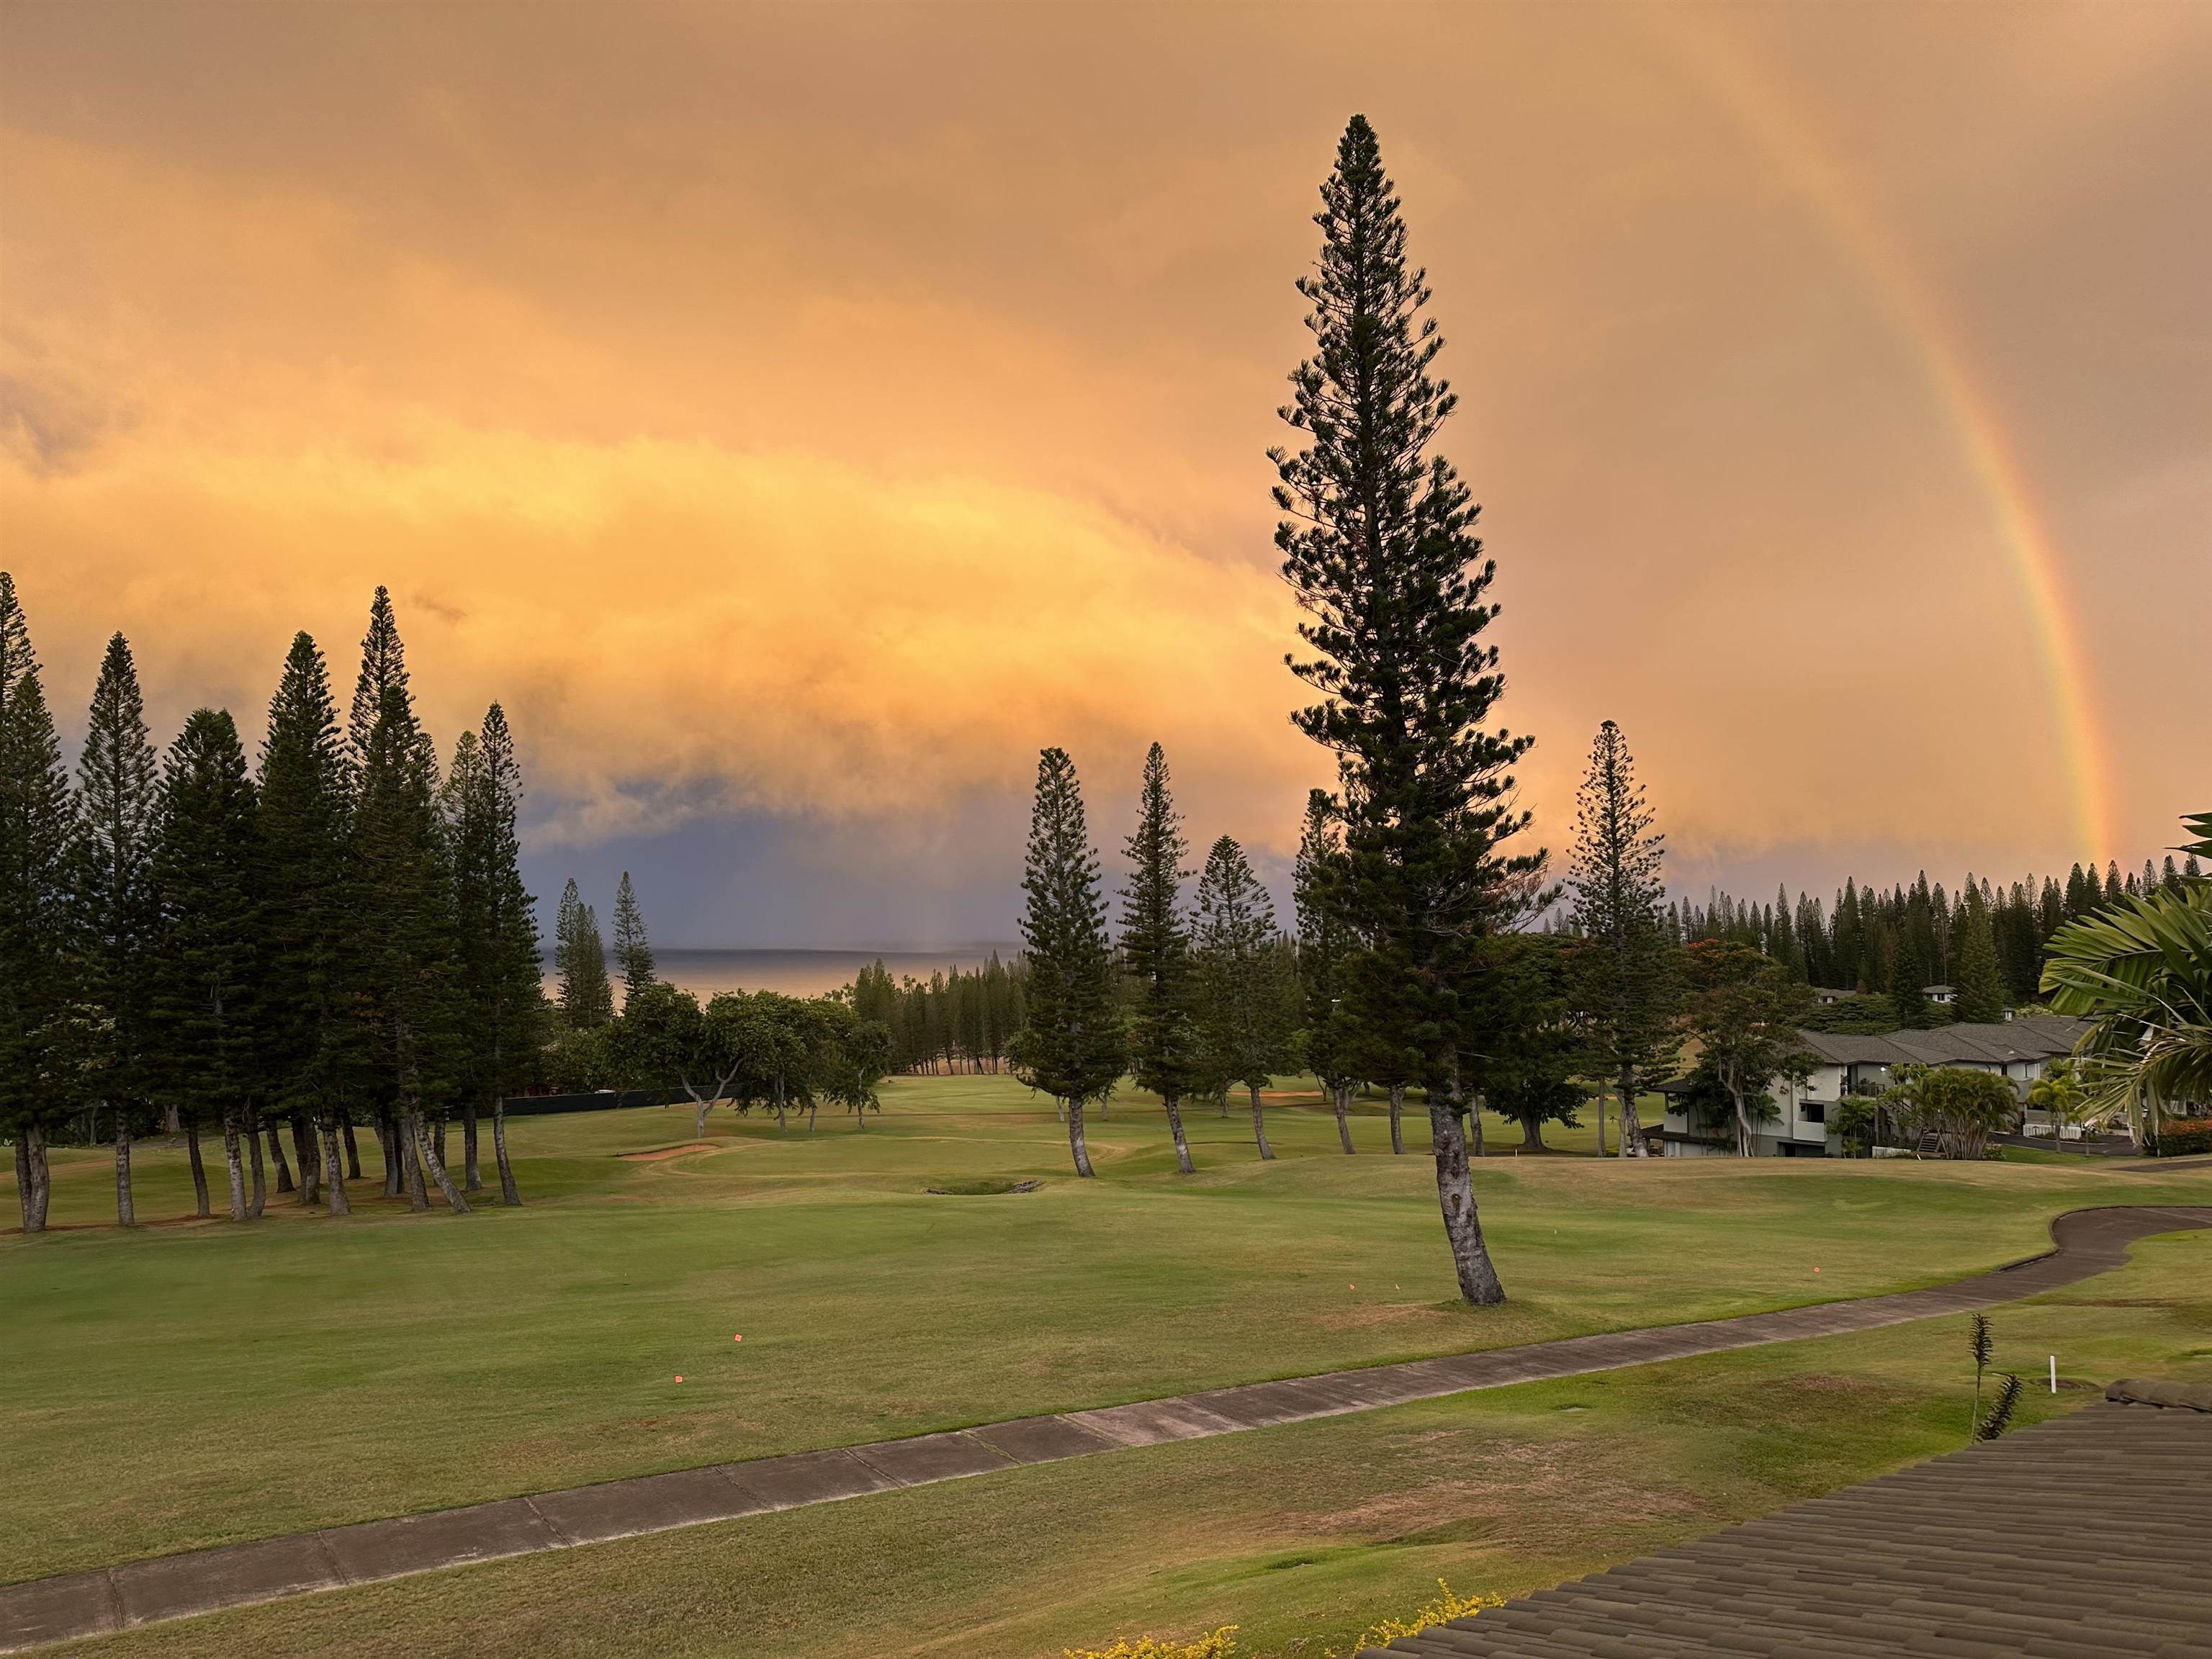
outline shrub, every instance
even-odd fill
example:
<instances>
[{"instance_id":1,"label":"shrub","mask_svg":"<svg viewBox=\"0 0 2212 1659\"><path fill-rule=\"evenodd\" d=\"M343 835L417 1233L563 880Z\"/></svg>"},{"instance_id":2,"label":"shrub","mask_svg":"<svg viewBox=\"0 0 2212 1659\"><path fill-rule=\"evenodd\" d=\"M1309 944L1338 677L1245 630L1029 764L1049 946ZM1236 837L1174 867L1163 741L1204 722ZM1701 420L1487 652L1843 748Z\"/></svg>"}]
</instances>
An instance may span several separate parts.
<instances>
[{"instance_id":1,"label":"shrub","mask_svg":"<svg viewBox=\"0 0 2212 1659\"><path fill-rule=\"evenodd\" d=\"M1386 1620L1365 1630L1353 1645L1352 1653L1417 1634L1455 1619L1471 1616L1484 1608L1503 1605L1501 1597L1481 1595L1461 1596L1451 1591L1447 1582L1438 1579L1441 1595L1422 1607L1408 1620Z\"/></svg>"},{"instance_id":2,"label":"shrub","mask_svg":"<svg viewBox=\"0 0 2212 1659\"><path fill-rule=\"evenodd\" d=\"M2212 1120L2188 1120L2166 1122L2156 1134L2146 1137L2146 1150L2151 1157L2175 1157L2212 1152Z\"/></svg>"},{"instance_id":3,"label":"shrub","mask_svg":"<svg viewBox=\"0 0 2212 1659\"><path fill-rule=\"evenodd\" d=\"M1162 1642L1147 1635L1133 1642L1124 1638L1102 1650L1064 1650L1067 1659L1235 1659L1238 1650L1235 1639L1236 1626L1224 1626L1191 1642Z\"/></svg>"},{"instance_id":4,"label":"shrub","mask_svg":"<svg viewBox=\"0 0 2212 1659\"><path fill-rule=\"evenodd\" d=\"M1909 1065L1898 1067L1896 1083L1881 1096L1882 1103L1917 1131L1934 1131L1941 1135L1944 1157L1960 1159L1979 1159L1989 1133L2010 1127L2018 1116L2018 1097L2011 1084L1997 1074L1970 1068Z\"/></svg>"}]
</instances>

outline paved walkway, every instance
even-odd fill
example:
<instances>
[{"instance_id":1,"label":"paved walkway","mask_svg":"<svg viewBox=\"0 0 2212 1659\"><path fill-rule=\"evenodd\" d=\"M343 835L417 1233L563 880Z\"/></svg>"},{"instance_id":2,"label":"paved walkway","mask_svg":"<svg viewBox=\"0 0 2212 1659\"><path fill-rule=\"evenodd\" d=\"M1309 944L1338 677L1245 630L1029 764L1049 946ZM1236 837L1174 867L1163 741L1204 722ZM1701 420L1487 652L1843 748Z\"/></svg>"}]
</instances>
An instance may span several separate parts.
<instances>
[{"instance_id":1,"label":"paved walkway","mask_svg":"<svg viewBox=\"0 0 2212 1659\"><path fill-rule=\"evenodd\" d=\"M2051 1253L1945 1286L1720 1320L1624 1331L1213 1390L914 1437L671 1473L180 1554L0 1588L0 1654L164 1620L497 1559L574 1547L1072 1457L1389 1407L1464 1392L1870 1328L1991 1306L2075 1282L2122 1264L2128 1246L2147 1235L2212 1227L2212 1207L2118 1206L2071 1212L2053 1222Z\"/></svg>"}]
</instances>

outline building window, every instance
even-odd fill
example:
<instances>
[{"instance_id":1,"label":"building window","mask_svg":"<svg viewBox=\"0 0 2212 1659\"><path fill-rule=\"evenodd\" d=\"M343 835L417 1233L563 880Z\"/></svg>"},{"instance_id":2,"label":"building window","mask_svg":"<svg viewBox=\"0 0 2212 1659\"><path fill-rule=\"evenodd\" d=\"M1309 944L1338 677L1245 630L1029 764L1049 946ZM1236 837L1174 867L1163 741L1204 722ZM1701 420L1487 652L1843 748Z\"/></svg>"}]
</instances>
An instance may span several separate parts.
<instances>
[{"instance_id":1,"label":"building window","mask_svg":"<svg viewBox=\"0 0 2212 1659\"><path fill-rule=\"evenodd\" d=\"M1819 1101L1807 1100L1800 1102L1800 1115L1802 1121L1825 1124L1825 1103Z\"/></svg>"}]
</instances>

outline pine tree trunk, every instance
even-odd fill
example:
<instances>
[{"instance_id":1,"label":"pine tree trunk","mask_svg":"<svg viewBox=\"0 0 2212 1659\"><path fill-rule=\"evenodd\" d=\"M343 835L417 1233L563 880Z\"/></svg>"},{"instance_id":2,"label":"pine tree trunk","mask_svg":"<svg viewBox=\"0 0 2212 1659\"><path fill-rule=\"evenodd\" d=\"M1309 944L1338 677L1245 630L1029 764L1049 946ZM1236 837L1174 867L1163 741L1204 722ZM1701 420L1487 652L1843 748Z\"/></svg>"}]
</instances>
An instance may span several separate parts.
<instances>
[{"instance_id":1,"label":"pine tree trunk","mask_svg":"<svg viewBox=\"0 0 2212 1659\"><path fill-rule=\"evenodd\" d=\"M198 1126L196 1120L184 1127L196 1198L196 1215L202 1219L211 1216L210 1188L201 1147Z\"/></svg>"},{"instance_id":2,"label":"pine tree trunk","mask_svg":"<svg viewBox=\"0 0 2212 1659\"><path fill-rule=\"evenodd\" d=\"M27 1129L15 1142L15 1160L22 1231L27 1237L41 1231L35 1215L36 1194L36 1178L33 1167L30 1146L31 1131Z\"/></svg>"},{"instance_id":3,"label":"pine tree trunk","mask_svg":"<svg viewBox=\"0 0 2212 1659\"><path fill-rule=\"evenodd\" d=\"M32 1206L27 1231L43 1232L48 1224L51 1197L51 1172L46 1140L41 1126L33 1123L25 1129L23 1141L32 1176Z\"/></svg>"},{"instance_id":4,"label":"pine tree trunk","mask_svg":"<svg viewBox=\"0 0 2212 1659\"><path fill-rule=\"evenodd\" d=\"M232 1220L242 1223L248 1218L241 1154L240 1125L235 1112L227 1110L223 1118L224 1141L229 1203Z\"/></svg>"},{"instance_id":5,"label":"pine tree trunk","mask_svg":"<svg viewBox=\"0 0 2212 1659\"><path fill-rule=\"evenodd\" d=\"M1082 1100L1075 1099L1066 1102L1068 1133L1075 1169L1079 1177L1091 1179L1095 1175L1088 1156L1085 1132Z\"/></svg>"},{"instance_id":6,"label":"pine tree trunk","mask_svg":"<svg viewBox=\"0 0 2212 1659\"><path fill-rule=\"evenodd\" d=\"M1405 1152L1402 1122L1402 1113L1406 1091L1403 1084L1393 1084L1389 1090L1389 1117L1390 1136L1394 1155L1402 1155Z\"/></svg>"},{"instance_id":7,"label":"pine tree trunk","mask_svg":"<svg viewBox=\"0 0 2212 1659\"><path fill-rule=\"evenodd\" d=\"M479 1153L478 1116L476 1106L471 1103L465 1105L463 1111L463 1136L465 1158L464 1189L471 1193L482 1191L483 1184Z\"/></svg>"},{"instance_id":8,"label":"pine tree trunk","mask_svg":"<svg viewBox=\"0 0 2212 1659\"><path fill-rule=\"evenodd\" d=\"M131 1148L127 1115L118 1108L114 1114L116 1132L114 1144L117 1213L118 1226L128 1228L136 1224L131 1162Z\"/></svg>"},{"instance_id":9,"label":"pine tree trunk","mask_svg":"<svg viewBox=\"0 0 2212 1659\"><path fill-rule=\"evenodd\" d=\"M458 1214L469 1214L471 1211L466 1200L453 1182L445 1164L437 1139L428 1133L422 1114L417 1111L411 1115L414 1137L419 1159L452 1210ZM420 1186L422 1178L418 1173L416 1183Z\"/></svg>"},{"instance_id":10,"label":"pine tree trunk","mask_svg":"<svg viewBox=\"0 0 2212 1659\"><path fill-rule=\"evenodd\" d=\"M1606 1096L1601 1089L1596 1094L1597 1113L1597 1155L1601 1158L1607 1156L1606 1122Z\"/></svg>"},{"instance_id":11,"label":"pine tree trunk","mask_svg":"<svg viewBox=\"0 0 2212 1659\"><path fill-rule=\"evenodd\" d=\"M428 1205L418 1136L414 1127L417 1114L408 1109L395 1117L395 1131L399 1139L403 1189L412 1211L419 1213L428 1210Z\"/></svg>"},{"instance_id":12,"label":"pine tree trunk","mask_svg":"<svg viewBox=\"0 0 2212 1659\"><path fill-rule=\"evenodd\" d=\"M338 1133L336 1124L325 1117L319 1127L323 1161L327 1170L328 1214L335 1218L350 1215L350 1204L345 1184L347 1176L340 1159Z\"/></svg>"},{"instance_id":13,"label":"pine tree trunk","mask_svg":"<svg viewBox=\"0 0 2212 1659\"><path fill-rule=\"evenodd\" d=\"M507 1141L503 1099L495 1096L493 1102L493 1137L495 1161L500 1177L503 1205L520 1207L521 1201L511 1162Z\"/></svg>"},{"instance_id":14,"label":"pine tree trunk","mask_svg":"<svg viewBox=\"0 0 2212 1659\"><path fill-rule=\"evenodd\" d=\"M1347 1155L1354 1155L1356 1149L1352 1140L1348 1121L1349 1101L1352 1091L1350 1084L1338 1084L1332 1088L1335 1115L1342 1151Z\"/></svg>"},{"instance_id":15,"label":"pine tree trunk","mask_svg":"<svg viewBox=\"0 0 2212 1659\"><path fill-rule=\"evenodd\" d=\"M1624 1155L1637 1158L1649 1157L1649 1149L1640 1121L1632 1066L1623 1065L1616 1087L1620 1105L1621 1142Z\"/></svg>"},{"instance_id":16,"label":"pine tree trunk","mask_svg":"<svg viewBox=\"0 0 2212 1659\"><path fill-rule=\"evenodd\" d=\"M1431 1091L1429 1104L1440 1209L1463 1299L1474 1305L1494 1305L1504 1303L1506 1297L1485 1246L1473 1192L1468 1152L1456 1105L1447 1091Z\"/></svg>"},{"instance_id":17,"label":"pine tree trunk","mask_svg":"<svg viewBox=\"0 0 2212 1659\"><path fill-rule=\"evenodd\" d=\"M404 1190L404 1166L392 1115L388 1109L380 1109L375 1125L384 1163L384 1194L387 1197L400 1197Z\"/></svg>"},{"instance_id":18,"label":"pine tree trunk","mask_svg":"<svg viewBox=\"0 0 2212 1659\"><path fill-rule=\"evenodd\" d=\"M1266 1133L1261 1092L1256 1085L1247 1085L1251 1109L1255 1139L1261 1158L1264 1161L1272 1161L1274 1156Z\"/></svg>"},{"instance_id":19,"label":"pine tree trunk","mask_svg":"<svg viewBox=\"0 0 2212 1659\"><path fill-rule=\"evenodd\" d=\"M345 1179L360 1181L362 1177L356 1127L349 1113L344 1115L343 1135L345 1154Z\"/></svg>"},{"instance_id":20,"label":"pine tree trunk","mask_svg":"<svg viewBox=\"0 0 2212 1659\"><path fill-rule=\"evenodd\" d=\"M164 1134L173 1138L184 1133L179 1106L173 1101L164 1105L162 1111L162 1126Z\"/></svg>"},{"instance_id":21,"label":"pine tree trunk","mask_svg":"<svg viewBox=\"0 0 2212 1659\"><path fill-rule=\"evenodd\" d=\"M321 1184L321 1153L315 1136L302 1114L295 1113L290 1120L294 1152L299 1171L299 1203L303 1207L312 1206L319 1195Z\"/></svg>"},{"instance_id":22,"label":"pine tree trunk","mask_svg":"<svg viewBox=\"0 0 2212 1659\"><path fill-rule=\"evenodd\" d=\"M258 1124L249 1124L246 1128L245 1138L250 1155L251 1191L249 1214L255 1218L260 1218L264 1212L267 1194L265 1172Z\"/></svg>"},{"instance_id":23,"label":"pine tree trunk","mask_svg":"<svg viewBox=\"0 0 2212 1659\"><path fill-rule=\"evenodd\" d=\"M449 1148L448 1118L443 1112L435 1116L434 1142L439 1165L442 1168L450 1166Z\"/></svg>"},{"instance_id":24,"label":"pine tree trunk","mask_svg":"<svg viewBox=\"0 0 2212 1659\"><path fill-rule=\"evenodd\" d=\"M1164 1103L1176 1150L1180 1173L1186 1175L1195 1174L1194 1167L1188 1144L1181 1112L1179 1098L1171 1093L1164 1097Z\"/></svg>"},{"instance_id":25,"label":"pine tree trunk","mask_svg":"<svg viewBox=\"0 0 2212 1659\"><path fill-rule=\"evenodd\" d=\"M276 1173L276 1193L280 1195L295 1191L293 1174L282 1143L276 1124L273 1121L265 1121L263 1126Z\"/></svg>"}]
</instances>

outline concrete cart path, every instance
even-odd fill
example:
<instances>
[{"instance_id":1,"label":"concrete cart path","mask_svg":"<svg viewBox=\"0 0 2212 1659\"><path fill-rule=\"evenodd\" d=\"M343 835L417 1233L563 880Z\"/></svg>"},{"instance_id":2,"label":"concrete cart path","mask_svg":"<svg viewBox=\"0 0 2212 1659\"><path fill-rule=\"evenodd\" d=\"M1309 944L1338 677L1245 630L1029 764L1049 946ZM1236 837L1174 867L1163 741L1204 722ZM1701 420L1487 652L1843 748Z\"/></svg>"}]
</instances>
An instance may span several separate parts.
<instances>
[{"instance_id":1,"label":"concrete cart path","mask_svg":"<svg viewBox=\"0 0 2212 1659\"><path fill-rule=\"evenodd\" d=\"M912 1437L669 1473L173 1555L0 1588L0 1654L173 1619L479 1562L585 1545L1072 1457L1384 1407L1465 1392L1866 1329L1996 1305L2070 1284L2122 1264L2130 1244L2152 1234L2212 1227L2212 1206L2112 1206L2070 1212L2053 1221L2051 1252L1948 1285L1724 1319L1628 1330L1212 1390Z\"/></svg>"}]
</instances>

